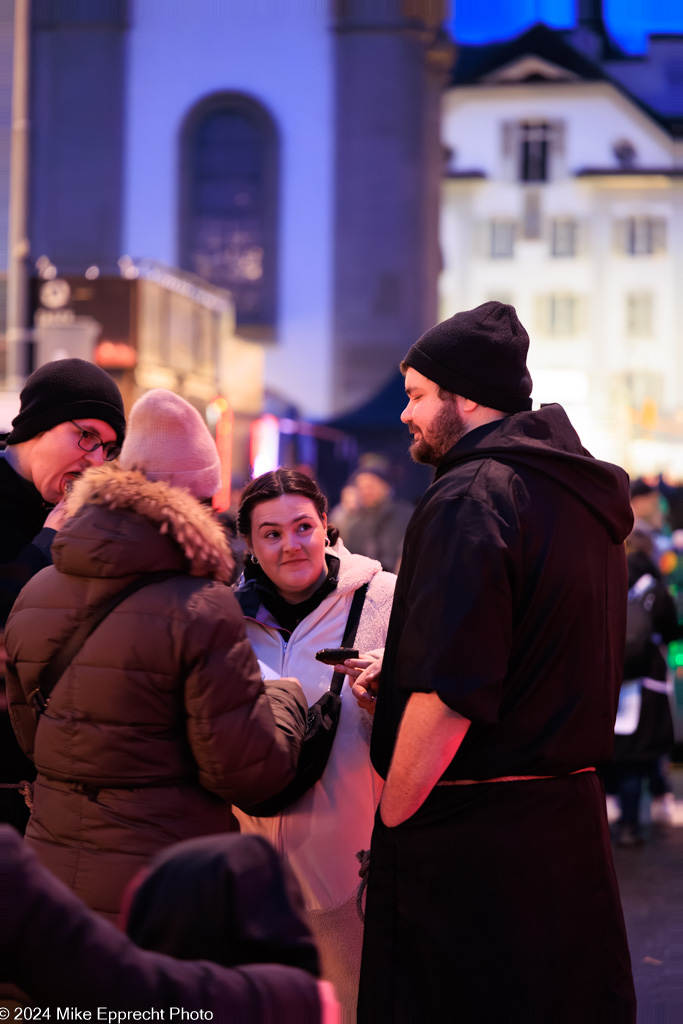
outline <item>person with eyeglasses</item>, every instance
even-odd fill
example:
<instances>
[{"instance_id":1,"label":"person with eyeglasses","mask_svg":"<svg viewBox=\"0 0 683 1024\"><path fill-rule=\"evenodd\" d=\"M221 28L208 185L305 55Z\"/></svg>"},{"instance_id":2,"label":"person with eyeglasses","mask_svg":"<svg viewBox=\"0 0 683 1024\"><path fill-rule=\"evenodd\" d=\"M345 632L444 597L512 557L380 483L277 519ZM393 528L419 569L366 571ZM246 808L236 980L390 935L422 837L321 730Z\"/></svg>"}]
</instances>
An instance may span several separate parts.
<instances>
[{"instance_id":1,"label":"person with eyeglasses","mask_svg":"<svg viewBox=\"0 0 683 1024\"><path fill-rule=\"evenodd\" d=\"M20 395L20 411L13 421L10 434L0 436L0 519L0 563L3 567L0 591L0 621L4 623L20 589L35 573L50 563L50 544L64 520L61 502L68 487L87 467L116 459L125 436L125 416L122 397L116 384L106 371L85 360L72 358L46 363L30 375Z\"/></svg>"},{"instance_id":2,"label":"person with eyeglasses","mask_svg":"<svg viewBox=\"0 0 683 1024\"><path fill-rule=\"evenodd\" d=\"M228 583L233 576L234 563L223 527L204 502L221 488L221 467L215 441L198 409L166 389L151 389L133 404L119 461L88 468L74 484L66 500L67 519L53 543L53 563L24 587L7 622L7 695L12 724L20 744L37 768L25 841L41 862L94 911L116 922L125 888L154 854L176 841L238 830L232 806L254 806L280 792L294 777L307 719L308 703L296 678L264 679L248 639L241 609ZM106 609L106 615L75 651L72 646L82 624ZM55 656L62 658L56 679L45 681L45 669L55 670Z\"/></svg>"},{"instance_id":3,"label":"person with eyeglasses","mask_svg":"<svg viewBox=\"0 0 683 1024\"><path fill-rule=\"evenodd\" d=\"M87 467L117 458L125 433L125 415L122 397L114 380L102 369L85 360L72 358L46 363L29 376L20 395L20 409L8 434L0 436L0 639L9 613L22 587L41 570L52 563L51 545L64 520L63 497L72 483ZM25 762L15 742L7 716L4 693L4 667L0 662L0 818L23 831L27 817L23 800L14 786L32 775L32 766Z\"/></svg>"},{"instance_id":4,"label":"person with eyeglasses","mask_svg":"<svg viewBox=\"0 0 683 1024\"><path fill-rule=\"evenodd\" d=\"M84 451L91 453L102 447L103 461L112 461L117 458L121 450L121 446L115 442L111 442L103 441L95 430L90 427L71 421L78 431L80 435L78 442L78 446Z\"/></svg>"}]
</instances>

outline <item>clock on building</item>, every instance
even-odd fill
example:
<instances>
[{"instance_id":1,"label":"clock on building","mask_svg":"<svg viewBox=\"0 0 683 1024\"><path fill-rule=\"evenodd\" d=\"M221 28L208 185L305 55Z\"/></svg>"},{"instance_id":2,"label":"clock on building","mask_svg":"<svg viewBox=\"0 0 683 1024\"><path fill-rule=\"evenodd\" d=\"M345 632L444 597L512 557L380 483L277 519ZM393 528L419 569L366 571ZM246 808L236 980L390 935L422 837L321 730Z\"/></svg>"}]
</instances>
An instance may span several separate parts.
<instances>
[{"instance_id":1,"label":"clock on building","mask_svg":"<svg viewBox=\"0 0 683 1024\"><path fill-rule=\"evenodd\" d=\"M56 278L42 284L39 294L41 304L45 307L52 310L63 308L69 301L71 293L70 287L67 281L63 279Z\"/></svg>"}]
</instances>

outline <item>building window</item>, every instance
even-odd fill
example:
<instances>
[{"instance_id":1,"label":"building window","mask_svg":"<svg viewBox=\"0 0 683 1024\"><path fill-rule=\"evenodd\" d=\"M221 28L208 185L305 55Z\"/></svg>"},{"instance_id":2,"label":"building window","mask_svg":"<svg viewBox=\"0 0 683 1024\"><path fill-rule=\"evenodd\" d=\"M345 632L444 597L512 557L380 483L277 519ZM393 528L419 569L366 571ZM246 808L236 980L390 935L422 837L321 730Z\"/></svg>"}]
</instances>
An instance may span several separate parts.
<instances>
[{"instance_id":1,"label":"building window","mask_svg":"<svg viewBox=\"0 0 683 1024\"><path fill-rule=\"evenodd\" d=\"M277 134L272 118L261 105L243 95L227 93L211 97L201 103L188 115L182 132L181 170L180 261L183 268L232 293L238 325L273 325L275 317L278 151Z\"/></svg>"},{"instance_id":2,"label":"building window","mask_svg":"<svg viewBox=\"0 0 683 1024\"><path fill-rule=\"evenodd\" d=\"M636 216L625 219L625 231L624 248L629 255L650 255L665 251L666 247L666 223L664 219L645 216Z\"/></svg>"},{"instance_id":3,"label":"building window","mask_svg":"<svg viewBox=\"0 0 683 1024\"><path fill-rule=\"evenodd\" d=\"M549 155L552 130L550 124L544 123L522 122L520 126L520 180L530 182L544 182L548 180L549 174Z\"/></svg>"},{"instance_id":4,"label":"building window","mask_svg":"<svg viewBox=\"0 0 683 1024\"><path fill-rule=\"evenodd\" d=\"M629 169L635 167L637 160L637 151L629 139L620 139L612 147L613 153L619 166L623 169Z\"/></svg>"},{"instance_id":5,"label":"building window","mask_svg":"<svg viewBox=\"0 0 683 1024\"><path fill-rule=\"evenodd\" d=\"M579 330L579 298L574 295L563 293L554 293L549 295L539 296L537 300L537 327L540 332L552 336L571 336L577 334Z\"/></svg>"},{"instance_id":6,"label":"building window","mask_svg":"<svg viewBox=\"0 0 683 1024\"><path fill-rule=\"evenodd\" d=\"M629 337L636 338L647 338L652 337L654 320L653 315L653 295L648 292L632 292L626 296L626 332Z\"/></svg>"},{"instance_id":7,"label":"building window","mask_svg":"<svg viewBox=\"0 0 683 1024\"><path fill-rule=\"evenodd\" d=\"M550 333L554 335L574 335L577 331L577 301L575 296L569 295L555 294L550 296L549 321Z\"/></svg>"},{"instance_id":8,"label":"building window","mask_svg":"<svg viewBox=\"0 0 683 1024\"><path fill-rule=\"evenodd\" d=\"M514 250L516 226L514 221L502 219L495 219L490 222L490 256L495 259L502 258L512 258L514 255Z\"/></svg>"},{"instance_id":9,"label":"building window","mask_svg":"<svg viewBox=\"0 0 683 1024\"><path fill-rule=\"evenodd\" d=\"M551 225L551 253L553 257L575 257L577 250L577 243L578 225L575 219L567 217L553 219Z\"/></svg>"},{"instance_id":10,"label":"building window","mask_svg":"<svg viewBox=\"0 0 683 1024\"><path fill-rule=\"evenodd\" d=\"M504 177L508 180L515 180L531 183L544 183L565 173L564 157L565 147L565 124L561 121L526 121L502 121L501 126L501 165Z\"/></svg>"}]
</instances>

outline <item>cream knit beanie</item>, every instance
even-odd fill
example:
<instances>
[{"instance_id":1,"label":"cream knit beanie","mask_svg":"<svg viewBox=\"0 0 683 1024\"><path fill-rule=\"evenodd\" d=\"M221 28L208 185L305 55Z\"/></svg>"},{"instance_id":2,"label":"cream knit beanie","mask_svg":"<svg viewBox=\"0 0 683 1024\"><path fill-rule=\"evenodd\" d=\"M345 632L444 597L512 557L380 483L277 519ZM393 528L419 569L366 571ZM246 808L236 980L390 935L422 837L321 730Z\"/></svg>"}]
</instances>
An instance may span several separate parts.
<instances>
[{"instance_id":1,"label":"cream knit beanie","mask_svg":"<svg viewBox=\"0 0 683 1024\"><path fill-rule=\"evenodd\" d=\"M198 499L211 498L221 487L220 465L215 442L199 412L183 398L165 389L155 389L147 392L134 403L130 413L126 435L119 460L120 467L125 470L138 469L150 480L163 480L173 486L186 489Z\"/></svg>"}]
</instances>

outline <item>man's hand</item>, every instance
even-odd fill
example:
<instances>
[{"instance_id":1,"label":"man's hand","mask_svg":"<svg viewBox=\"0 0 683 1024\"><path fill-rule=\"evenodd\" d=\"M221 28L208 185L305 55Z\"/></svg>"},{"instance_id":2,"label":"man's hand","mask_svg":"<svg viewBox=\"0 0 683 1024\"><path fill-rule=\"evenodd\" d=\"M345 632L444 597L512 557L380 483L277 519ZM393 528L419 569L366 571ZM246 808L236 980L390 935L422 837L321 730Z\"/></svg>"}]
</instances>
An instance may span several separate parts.
<instances>
[{"instance_id":1,"label":"man's hand","mask_svg":"<svg viewBox=\"0 0 683 1024\"><path fill-rule=\"evenodd\" d=\"M65 511L65 500L63 497L49 513L43 525L52 529L59 531L66 521L68 517Z\"/></svg>"},{"instance_id":2,"label":"man's hand","mask_svg":"<svg viewBox=\"0 0 683 1024\"><path fill-rule=\"evenodd\" d=\"M374 714L376 697L378 691L382 668L383 656L383 650L364 653L359 659L348 659L344 662L335 666L335 670L343 673L349 676L352 692L360 708Z\"/></svg>"}]
</instances>

